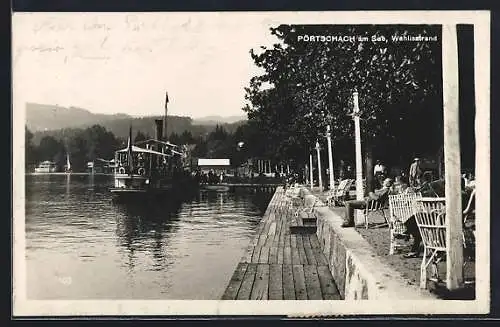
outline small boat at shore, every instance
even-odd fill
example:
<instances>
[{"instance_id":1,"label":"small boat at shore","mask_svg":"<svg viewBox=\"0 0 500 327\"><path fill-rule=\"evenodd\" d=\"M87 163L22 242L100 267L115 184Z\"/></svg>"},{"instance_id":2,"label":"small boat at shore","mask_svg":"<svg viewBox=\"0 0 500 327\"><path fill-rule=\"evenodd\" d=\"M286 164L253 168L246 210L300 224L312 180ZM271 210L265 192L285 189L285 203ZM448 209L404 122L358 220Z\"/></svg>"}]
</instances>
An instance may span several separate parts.
<instances>
[{"instance_id":1,"label":"small boat at shore","mask_svg":"<svg viewBox=\"0 0 500 327\"><path fill-rule=\"evenodd\" d=\"M202 190L211 191L222 192L226 192L230 190L230 187L226 185L210 184L204 184L206 185L201 185L200 188Z\"/></svg>"},{"instance_id":2,"label":"small boat at shore","mask_svg":"<svg viewBox=\"0 0 500 327\"><path fill-rule=\"evenodd\" d=\"M38 174L56 173L57 171L57 164L51 161L43 161L35 168L34 172Z\"/></svg>"}]
</instances>

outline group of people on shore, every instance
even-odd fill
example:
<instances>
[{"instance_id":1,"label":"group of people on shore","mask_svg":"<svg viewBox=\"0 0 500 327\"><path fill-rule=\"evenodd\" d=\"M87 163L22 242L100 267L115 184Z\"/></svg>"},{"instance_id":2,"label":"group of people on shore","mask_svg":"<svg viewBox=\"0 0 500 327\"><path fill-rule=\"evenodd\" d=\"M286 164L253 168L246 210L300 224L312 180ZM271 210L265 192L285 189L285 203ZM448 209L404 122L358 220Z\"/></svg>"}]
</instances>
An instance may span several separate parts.
<instances>
[{"instance_id":1,"label":"group of people on shore","mask_svg":"<svg viewBox=\"0 0 500 327\"><path fill-rule=\"evenodd\" d=\"M387 175L387 170L382 162L378 161L374 168L374 173L375 179L380 186L373 191L368 193L363 200L351 200L345 202L345 216L341 227L354 227L354 209L365 209L370 201L377 200L383 203L388 203L389 195L413 192L417 192L421 193L423 197L445 197L445 183L444 179L433 180L432 172L422 172L419 158L415 158L409 168L408 176L402 173L393 179ZM408 238L412 236L413 242L409 253L403 255L406 257L418 257L421 251L421 246L422 239L414 215L405 221L406 235ZM473 186L471 174L462 175L462 183L461 187L462 197L462 208L466 208L471 197Z\"/></svg>"},{"instance_id":2,"label":"group of people on shore","mask_svg":"<svg viewBox=\"0 0 500 327\"><path fill-rule=\"evenodd\" d=\"M196 171L195 173L195 177L197 181L201 184L216 184L224 182L225 177L225 173L222 171L218 173L213 170L208 171L208 173L204 171Z\"/></svg>"}]
</instances>

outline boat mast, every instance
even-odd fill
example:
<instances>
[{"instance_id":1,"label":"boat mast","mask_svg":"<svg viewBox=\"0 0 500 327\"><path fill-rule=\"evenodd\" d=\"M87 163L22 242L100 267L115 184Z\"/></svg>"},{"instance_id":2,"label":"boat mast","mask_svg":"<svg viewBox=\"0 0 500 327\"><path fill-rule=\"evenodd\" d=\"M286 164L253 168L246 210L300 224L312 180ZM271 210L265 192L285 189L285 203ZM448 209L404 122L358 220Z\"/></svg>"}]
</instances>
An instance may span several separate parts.
<instances>
[{"instance_id":1,"label":"boat mast","mask_svg":"<svg viewBox=\"0 0 500 327\"><path fill-rule=\"evenodd\" d=\"M166 91L165 94L165 110L164 127L163 135L164 137L164 141L168 141L167 124L168 106L169 99L168 95L168 91Z\"/></svg>"},{"instance_id":2,"label":"boat mast","mask_svg":"<svg viewBox=\"0 0 500 327\"><path fill-rule=\"evenodd\" d=\"M66 170L68 173L71 169L71 165L69 155L69 146L68 141L69 140L65 139L65 147L67 160L66 165Z\"/></svg>"},{"instance_id":3,"label":"boat mast","mask_svg":"<svg viewBox=\"0 0 500 327\"><path fill-rule=\"evenodd\" d=\"M133 154L132 147L133 149L132 132L132 125L130 124L129 130L129 134L127 148L127 155L129 170L129 175L132 176L133 176Z\"/></svg>"},{"instance_id":4,"label":"boat mast","mask_svg":"<svg viewBox=\"0 0 500 327\"><path fill-rule=\"evenodd\" d=\"M71 170L71 165L69 157L69 152L67 152L67 162L66 166L67 166L66 170L69 171Z\"/></svg>"}]
</instances>

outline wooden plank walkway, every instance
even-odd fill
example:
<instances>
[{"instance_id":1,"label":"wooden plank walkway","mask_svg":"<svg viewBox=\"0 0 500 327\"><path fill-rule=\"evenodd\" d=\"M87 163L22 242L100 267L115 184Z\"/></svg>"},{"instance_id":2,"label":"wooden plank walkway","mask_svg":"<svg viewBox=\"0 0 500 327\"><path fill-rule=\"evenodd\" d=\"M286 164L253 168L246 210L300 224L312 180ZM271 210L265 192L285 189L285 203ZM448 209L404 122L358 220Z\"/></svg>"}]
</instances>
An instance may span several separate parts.
<instances>
[{"instance_id":1,"label":"wooden plank walkway","mask_svg":"<svg viewBox=\"0 0 500 327\"><path fill-rule=\"evenodd\" d=\"M257 232L240 261L222 297L222 300L341 300L340 296L328 267L327 259L322 252L316 234L290 234L290 226L296 208L293 207L292 200L280 186L276 191L261 222L257 228Z\"/></svg>"}]
</instances>

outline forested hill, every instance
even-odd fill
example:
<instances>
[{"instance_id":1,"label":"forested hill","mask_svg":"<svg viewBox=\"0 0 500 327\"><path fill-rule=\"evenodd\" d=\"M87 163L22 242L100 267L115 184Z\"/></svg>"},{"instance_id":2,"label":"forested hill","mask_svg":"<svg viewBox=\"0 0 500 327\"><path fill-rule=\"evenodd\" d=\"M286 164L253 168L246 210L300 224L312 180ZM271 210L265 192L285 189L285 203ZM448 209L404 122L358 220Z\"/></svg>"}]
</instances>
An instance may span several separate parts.
<instances>
[{"instance_id":1,"label":"forested hill","mask_svg":"<svg viewBox=\"0 0 500 327\"><path fill-rule=\"evenodd\" d=\"M56 105L51 105L32 103L26 103L26 124L29 129L34 132L48 130L54 130L64 128L82 127L82 128L97 124L101 124L107 121L125 119L130 119L131 117L125 114L113 114L115 115L99 114L93 113L85 109L76 107L64 107Z\"/></svg>"},{"instance_id":2,"label":"forested hill","mask_svg":"<svg viewBox=\"0 0 500 327\"><path fill-rule=\"evenodd\" d=\"M37 145L43 136L53 136L57 138L62 138L63 133L73 134L68 130L77 129L84 129L96 124L102 126L107 130L113 133L116 137L126 139L128 136L129 126L132 125L134 136L138 132L151 136L155 136L155 128L154 119L159 119L164 118L159 116L153 116L137 118L122 114L111 115L99 114L95 114L85 109L72 107L68 108L58 106L31 104L27 104L26 123L28 129L34 133L33 142ZM215 125L211 123L205 124L199 124L190 117L172 116L168 116L168 134L181 134L186 131L191 133L194 138L202 135L206 135L215 129ZM245 122L243 120L229 124L221 122L219 125L224 127L227 132L232 133Z\"/></svg>"}]
</instances>

